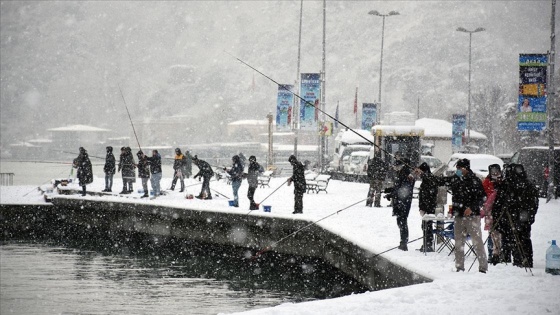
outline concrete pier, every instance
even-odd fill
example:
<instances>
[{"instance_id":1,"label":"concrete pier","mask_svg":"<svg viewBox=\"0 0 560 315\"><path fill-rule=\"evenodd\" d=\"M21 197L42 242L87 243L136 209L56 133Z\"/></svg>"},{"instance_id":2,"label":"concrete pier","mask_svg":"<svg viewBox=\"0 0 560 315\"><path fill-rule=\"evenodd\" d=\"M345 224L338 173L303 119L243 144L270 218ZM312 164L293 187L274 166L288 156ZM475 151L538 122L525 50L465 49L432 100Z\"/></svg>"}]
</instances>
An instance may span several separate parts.
<instances>
[{"instance_id":1,"label":"concrete pier","mask_svg":"<svg viewBox=\"0 0 560 315\"><path fill-rule=\"evenodd\" d=\"M254 253L264 249L285 254L313 257L323 260L361 283L372 290L378 290L432 281L352 243L336 234L332 233L309 221L293 218L280 218L268 215L230 213L223 211L205 211L182 208L166 207L150 203L136 202L132 199L122 202L76 198L61 196L52 199L52 205L34 206L0 205L0 224L3 231L10 229L25 229L38 224L48 225L49 220L71 225L111 232L135 232L158 236L170 236L181 239L248 248Z\"/></svg>"}]
</instances>

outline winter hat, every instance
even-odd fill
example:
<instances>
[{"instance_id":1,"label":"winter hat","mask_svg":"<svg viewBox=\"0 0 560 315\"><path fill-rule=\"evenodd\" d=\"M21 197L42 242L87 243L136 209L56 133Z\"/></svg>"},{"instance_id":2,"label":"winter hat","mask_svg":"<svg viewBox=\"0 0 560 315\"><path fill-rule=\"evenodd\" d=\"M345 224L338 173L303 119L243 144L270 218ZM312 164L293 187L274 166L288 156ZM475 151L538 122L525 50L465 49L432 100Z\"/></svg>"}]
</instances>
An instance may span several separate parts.
<instances>
[{"instance_id":1,"label":"winter hat","mask_svg":"<svg viewBox=\"0 0 560 315\"><path fill-rule=\"evenodd\" d=\"M456 167L459 168L461 167L464 168L470 169L470 162L469 160L465 158L466 159L459 159L456 163Z\"/></svg>"},{"instance_id":2,"label":"winter hat","mask_svg":"<svg viewBox=\"0 0 560 315\"><path fill-rule=\"evenodd\" d=\"M488 166L488 169L489 173L492 173L492 170L498 170L496 171L501 172L501 168L499 164L492 164Z\"/></svg>"},{"instance_id":3,"label":"winter hat","mask_svg":"<svg viewBox=\"0 0 560 315\"><path fill-rule=\"evenodd\" d=\"M431 173L429 166L426 162L424 162L418 167L422 172L427 173Z\"/></svg>"},{"instance_id":4,"label":"winter hat","mask_svg":"<svg viewBox=\"0 0 560 315\"><path fill-rule=\"evenodd\" d=\"M252 155L252 156L249 157L249 161L254 162L256 162L256 157Z\"/></svg>"},{"instance_id":5,"label":"winter hat","mask_svg":"<svg viewBox=\"0 0 560 315\"><path fill-rule=\"evenodd\" d=\"M143 153L141 150L137 152L137 156L139 156L140 157Z\"/></svg>"},{"instance_id":6,"label":"winter hat","mask_svg":"<svg viewBox=\"0 0 560 315\"><path fill-rule=\"evenodd\" d=\"M193 155L195 156L191 159L194 161L197 161L198 159L197 155Z\"/></svg>"},{"instance_id":7,"label":"winter hat","mask_svg":"<svg viewBox=\"0 0 560 315\"><path fill-rule=\"evenodd\" d=\"M297 159L295 155L291 155L288 160L290 163L297 161Z\"/></svg>"},{"instance_id":8,"label":"winter hat","mask_svg":"<svg viewBox=\"0 0 560 315\"><path fill-rule=\"evenodd\" d=\"M86 150L82 147L80 147L79 150L80 153L84 153Z\"/></svg>"},{"instance_id":9,"label":"winter hat","mask_svg":"<svg viewBox=\"0 0 560 315\"><path fill-rule=\"evenodd\" d=\"M113 147L111 146L107 146L106 148L107 152L112 152L113 151Z\"/></svg>"}]
</instances>

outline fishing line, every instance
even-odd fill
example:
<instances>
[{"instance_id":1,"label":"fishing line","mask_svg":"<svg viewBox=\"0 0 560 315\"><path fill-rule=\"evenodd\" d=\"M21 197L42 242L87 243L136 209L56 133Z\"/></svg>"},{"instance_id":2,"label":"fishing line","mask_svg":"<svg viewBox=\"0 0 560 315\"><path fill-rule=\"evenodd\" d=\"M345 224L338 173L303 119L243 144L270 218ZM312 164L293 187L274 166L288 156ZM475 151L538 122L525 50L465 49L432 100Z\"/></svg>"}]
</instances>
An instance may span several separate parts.
<instances>
[{"instance_id":1,"label":"fishing line","mask_svg":"<svg viewBox=\"0 0 560 315\"><path fill-rule=\"evenodd\" d=\"M273 194L285 184L288 182L288 179L285 181L271 193L262 200L261 202L255 204L260 207L260 203L261 204ZM255 210L250 210L247 214L247 215L251 213L251 212Z\"/></svg>"},{"instance_id":2,"label":"fishing line","mask_svg":"<svg viewBox=\"0 0 560 315\"><path fill-rule=\"evenodd\" d=\"M319 222L326 219L347 209L365 201L368 198L366 198L350 205L344 208L334 212L316 221L312 222L293 232L259 251L253 256L252 255L251 260L254 260L260 256L264 253L268 251L278 244L290 237L307 228L318 223Z\"/></svg>"},{"instance_id":3,"label":"fishing line","mask_svg":"<svg viewBox=\"0 0 560 315\"><path fill-rule=\"evenodd\" d=\"M142 151L133 123L127 106L124 96L119 84L117 83L121 96L123 100L123 103L127 112L132 128L140 151Z\"/></svg>"}]
</instances>

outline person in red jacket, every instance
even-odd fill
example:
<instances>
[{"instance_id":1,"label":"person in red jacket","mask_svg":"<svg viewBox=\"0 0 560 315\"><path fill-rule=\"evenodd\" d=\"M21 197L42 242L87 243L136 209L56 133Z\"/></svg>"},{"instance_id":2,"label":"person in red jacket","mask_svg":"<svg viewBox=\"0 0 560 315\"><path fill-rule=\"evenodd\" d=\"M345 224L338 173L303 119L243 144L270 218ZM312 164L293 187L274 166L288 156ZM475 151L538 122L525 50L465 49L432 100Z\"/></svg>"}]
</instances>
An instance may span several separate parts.
<instances>
[{"instance_id":1,"label":"person in red jacket","mask_svg":"<svg viewBox=\"0 0 560 315\"><path fill-rule=\"evenodd\" d=\"M493 164L488 167L489 173L482 183L487 198L483 205L484 217L484 230L489 231L489 236L487 244L489 262L495 265L500 262L501 248L501 233L493 228L493 222L492 209L494 205L502 179L502 174L500 165L496 164Z\"/></svg>"}]
</instances>

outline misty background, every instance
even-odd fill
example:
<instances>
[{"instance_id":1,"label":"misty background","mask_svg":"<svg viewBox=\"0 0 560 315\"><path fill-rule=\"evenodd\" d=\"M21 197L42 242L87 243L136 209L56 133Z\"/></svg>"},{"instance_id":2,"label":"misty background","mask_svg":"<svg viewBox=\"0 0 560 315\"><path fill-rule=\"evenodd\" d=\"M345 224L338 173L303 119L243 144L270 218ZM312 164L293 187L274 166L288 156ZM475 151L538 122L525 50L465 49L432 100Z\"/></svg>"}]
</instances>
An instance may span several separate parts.
<instances>
[{"instance_id":1,"label":"misty background","mask_svg":"<svg viewBox=\"0 0 560 315\"><path fill-rule=\"evenodd\" d=\"M174 115L185 115L193 123L187 131L169 130L170 133L184 132L185 139L195 134L207 141L222 140L227 123L242 119L265 119L269 112L275 114L277 86L235 59L229 53L243 60L280 83L293 84L297 76L297 56L300 1L0 1L1 145L36 138L43 138L48 128L77 124L90 125L113 130L115 136L131 136L131 129L119 85L134 121L158 119ZM518 54L523 53L546 53L550 48L550 1L327 1L326 43L326 109L333 117L336 106L340 102L340 121L354 122L353 109L355 91L358 86L358 104L377 101L378 89L382 18L367 14L371 9L381 12L398 11L401 15L386 17L385 24L383 72L382 111L409 111L415 114L419 103L419 116L450 120L453 113L465 113L467 109L469 34L455 31L459 26L471 30L481 26L487 30L472 35L472 80L473 110L475 93L497 92L496 106L517 101L518 83ZM322 60L322 1L304 1L301 56L301 73L320 72ZM473 129L478 123L473 116ZM490 123L500 123L498 117Z\"/></svg>"}]
</instances>

